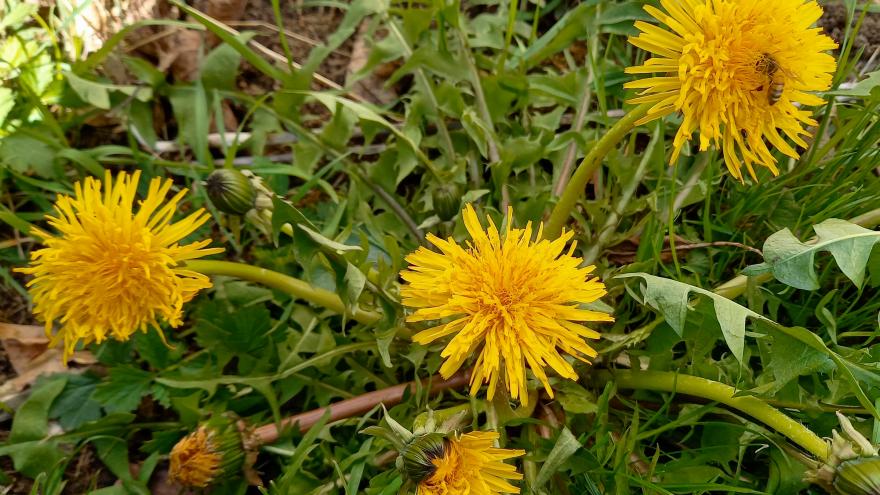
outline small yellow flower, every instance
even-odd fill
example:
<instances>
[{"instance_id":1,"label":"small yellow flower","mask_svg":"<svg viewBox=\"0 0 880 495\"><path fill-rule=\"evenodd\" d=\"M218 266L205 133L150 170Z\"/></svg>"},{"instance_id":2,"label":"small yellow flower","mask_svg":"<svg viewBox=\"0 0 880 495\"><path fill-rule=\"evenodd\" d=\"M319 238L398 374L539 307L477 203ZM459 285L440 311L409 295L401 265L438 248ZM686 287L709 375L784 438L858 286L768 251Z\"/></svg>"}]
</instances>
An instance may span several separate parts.
<instances>
[{"instance_id":1,"label":"small yellow flower","mask_svg":"<svg viewBox=\"0 0 880 495\"><path fill-rule=\"evenodd\" d=\"M159 321L163 320L173 327L181 324L182 306L200 290L211 287L211 281L206 276L179 266L183 261L221 252L221 248L203 249L211 240L204 240L185 245L177 244L210 218L200 209L177 223L169 222L186 190L182 190L165 202L165 198L172 185L172 180L152 179L145 200L139 202L138 212L133 211L140 172L129 175L121 172L114 182L108 171L103 182L92 178L76 184L74 197L59 195L55 205L56 216L47 215L48 223L58 231L57 235L37 229L32 233L42 239L46 247L32 253L30 267L16 270L35 276L28 284L35 307L34 313L44 321L53 346L63 340L65 361L78 343L102 342L109 335L121 341L127 340L136 330L147 331L150 326L159 329ZM59 330L52 336L52 327L57 321Z\"/></svg>"},{"instance_id":2,"label":"small yellow flower","mask_svg":"<svg viewBox=\"0 0 880 495\"><path fill-rule=\"evenodd\" d=\"M635 25L642 33L629 39L632 44L656 55L640 66L626 69L631 74L658 73L662 75L627 83L624 87L644 90L631 103L654 103L647 116L638 121L644 123L679 111L683 119L673 143L672 163L676 160L683 146L699 131L699 150L704 151L712 144L723 150L725 162L732 175L742 181L742 166L755 178L754 165L766 167L776 176L779 170L767 144L796 159L798 154L788 141L807 148L804 136L811 135L803 126L817 126L811 112L801 107L824 104L823 99L807 92L828 90L837 64L832 56L823 52L836 48L836 44L818 28L811 27L823 12L816 1L791 0L661 0L662 11L647 4L644 9L659 21L662 27L639 21Z\"/></svg>"},{"instance_id":3,"label":"small yellow flower","mask_svg":"<svg viewBox=\"0 0 880 495\"><path fill-rule=\"evenodd\" d=\"M524 455L524 450L494 448L493 444L500 436L495 432L471 432L449 439L445 444L443 456L432 459L434 467L433 473L418 484L416 495L492 495L502 493L520 493L520 489L507 480L522 480L522 474L518 473L513 465L505 464L504 460Z\"/></svg>"},{"instance_id":4,"label":"small yellow flower","mask_svg":"<svg viewBox=\"0 0 880 495\"><path fill-rule=\"evenodd\" d=\"M174 446L170 455L169 477L171 481L185 486L206 487L214 482L220 470L222 457L214 440L214 432L202 425L194 432L186 436Z\"/></svg>"},{"instance_id":5,"label":"small yellow flower","mask_svg":"<svg viewBox=\"0 0 880 495\"><path fill-rule=\"evenodd\" d=\"M565 245L572 235L569 231L553 241L541 239L543 226L539 227L536 241L532 240L533 230L530 222L525 229L511 229L512 212L508 209L508 225L503 239L490 217L488 230L484 231L473 208L468 204L463 213L465 225L472 238L464 249L452 239L444 240L430 234L426 238L439 249L440 254L423 247L405 258L411 266L400 274L406 283L401 289L402 303L417 310L407 318L408 322L443 320L438 325L420 332L412 338L423 345L455 333L441 354L446 359L440 370L444 378L453 375L471 355L479 352L471 379L471 394L475 395L482 383L488 383L488 397L493 398L500 378L504 379L512 397L527 404L526 368L530 368L552 398L553 394L544 368L549 367L565 378L576 380L578 377L571 363L563 357L563 352L585 361L597 353L583 339L600 337L597 332L581 324L592 321L613 321L612 317L604 313L582 309L579 305L595 301L606 293L604 283L588 277L595 267L581 267L582 259L574 256L575 243L565 253Z\"/></svg>"}]
</instances>

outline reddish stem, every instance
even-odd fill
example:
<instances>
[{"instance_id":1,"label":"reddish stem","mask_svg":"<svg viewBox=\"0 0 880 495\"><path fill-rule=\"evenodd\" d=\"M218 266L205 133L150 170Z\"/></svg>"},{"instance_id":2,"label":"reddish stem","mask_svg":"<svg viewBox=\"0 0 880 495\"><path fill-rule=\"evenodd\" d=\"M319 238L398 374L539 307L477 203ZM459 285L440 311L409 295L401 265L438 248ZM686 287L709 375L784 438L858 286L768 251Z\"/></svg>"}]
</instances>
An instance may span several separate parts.
<instances>
[{"instance_id":1,"label":"reddish stem","mask_svg":"<svg viewBox=\"0 0 880 495\"><path fill-rule=\"evenodd\" d=\"M257 428L247 435L249 443L253 445L262 445L272 443L278 439L281 429L297 426L301 432L307 431L319 421L329 409L330 413L329 422L352 417L367 412L381 403L388 407L399 404L407 390L415 391L417 382L413 381L360 395L349 399L336 402L326 407L317 409L294 415L284 419L278 424L268 424ZM430 381L429 395L433 395L450 388L458 388L468 383L470 379L470 370L465 370L457 373L447 380L437 375L420 382L424 386Z\"/></svg>"}]
</instances>

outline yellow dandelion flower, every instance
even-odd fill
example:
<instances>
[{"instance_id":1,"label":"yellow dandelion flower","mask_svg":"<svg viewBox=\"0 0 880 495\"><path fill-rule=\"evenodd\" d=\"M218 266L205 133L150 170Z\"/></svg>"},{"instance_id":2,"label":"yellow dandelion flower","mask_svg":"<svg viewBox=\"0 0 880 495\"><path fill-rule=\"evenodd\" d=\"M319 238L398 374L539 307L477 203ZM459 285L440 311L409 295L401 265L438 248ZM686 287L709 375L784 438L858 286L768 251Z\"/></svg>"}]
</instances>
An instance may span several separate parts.
<instances>
[{"instance_id":1,"label":"yellow dandelion flower","mask_svg":"<svg viewBox=\"0 0 880 495\"><path fill-rule=\"evenodd\" d=\"M169 477L171 481L186 486L205 487L214 482L221 468L222 455L215 444L213 431L203 426L176 443L170 455Z\"/></svg>"},{"instance_id":2,"label":"yellow dandelion flower","mask_svg":"<svg viewBox=\"0 0 880 495\"><path fill-rule=\"evenodd\" d=\"M251 465L245 466L246 454L243 449L241 433L236 424L225 417L218 417L211 420L180 440L172 449L170 455L169 476L170 480L184 486L197 487L204 487L230 479L239 479L243 474L247 478Z\"/></svg>"},{"instance_id":3,"label":"yellow dandelion flower","mask_svg":"<svg viewBox=\"0 0 880 495\"><path fill-rule=\"evenodd\" d=\"M639 124L677 112L682 114L682 123L674 139L673 163L695 131L699 131L699 150L706 150L712 144L723 150L725 162L732 175L742 181L742 166L755 178L754 165L766 167L776 176L779 170L767 144L792 158L798 158L798 152L788 141L805 148L808 144L803 137L811 135L803 126L817 126L811 112L802 108L823 104L823 99L807 92L828 90L837 64L832 56L823 52L836 48L836 43L819 29L811 27L823 12L816 1L788 0L660 0L664 11L648 5L643 8L664 26L641 22L634 24L642 33L629 39L632 44L656 55L640 66L626 69L631 74L656 73L660 75L627 83L624 87L643 90L631 103L655 103Z\"/></svg>"},{"instance_id":4,"label":"yellow dandelion flower","mask_svg":"<svg viewBox=\"0 0 880 495\"><path fill-rule=\"evenodd\" d=\"M75 196L60 195L55 204L55 216L47 215L48 223L58 231L57 235L37 229L32 233L43 240L45 247L32 253L30 267L17 270L35 277L27 284L35 306L35 314L44 321L53 346L63 340L65 361L78 343L102 342L108 336L125 341L137 330L146 331L151 327L159 328L159 321L163 320L173 327L181 325L182 306L200 290L212 286L208 277L180 266L180 262L220 252L221 248L203 249L211 240L204 240L185 245L177 244L210 218L201 209L176 223L169 222L185 192L185 188L165 202L172 180L152 179L146 198L140 202L137 213L133 211L140 173L129 174L121 173L114 182L108 171L104 183L91 177L75 185ZM56 321L60 329L53 336L52 328Z\"/></svg>"},{"instance_id":5,"label":"yellow dandelion flower","mask_svg":"<svg viewBox=\"0 0 880 495\"><path fill-rule=\"evenodd\" d=\"M480 348L471 378L471 394L475 395L482 383L488 383L488 397L493 398L499 379L504 379L511 396L527 404L526 368L530 368L552 398L553 394L545 369L550 367L563 377L575 380L579 377L563 354L571 355L583 361L597 353L585 340L599 338L598 332L583 326L582 322L612 321L611 315L583 309L578 305L595 301L606 293L604 283L588 277L595 267L581 267L583 259L573 256L575 242L565 252L565 245L572 236L571 231L554 240L542 239L543 224L538 228L537 241L532 240L533 232L531 222L523 229L511 229L512 212L508 209L508 225L503 239L490 217L488 230L484 231L473 208L468 204L463 213L465 225L472 238L464 248L451 239L444 240L430 234L426 238L439 249L438 253L422 247L405 258L411 266L400 274L406 283L401 289L402 304L417 310L406 318L408 322L443 320L438 325L420 332L412 338L422 345L455 334L440 355L446 359L440 370L443 377L449 377L459 369L467 358Z\"/></svg>"},{"instance_id":6,"label":"yellow dandelion flower","mask_svg":"<svg viewBox=\"0 0 880 495\"><path fill-rule=\"evenodd\" d=\"M513 465L505 464L504 460L524 455L526 451L520 450L495 448L494 443L500 436L495 432L472 432L447 439L442 457L432 459L434 468L433 473L418 484L416 495L491 495L503 493L520 493L519 488L511 484L508 480L521 480L522 476Z\"/></svg>"}]
</instances>

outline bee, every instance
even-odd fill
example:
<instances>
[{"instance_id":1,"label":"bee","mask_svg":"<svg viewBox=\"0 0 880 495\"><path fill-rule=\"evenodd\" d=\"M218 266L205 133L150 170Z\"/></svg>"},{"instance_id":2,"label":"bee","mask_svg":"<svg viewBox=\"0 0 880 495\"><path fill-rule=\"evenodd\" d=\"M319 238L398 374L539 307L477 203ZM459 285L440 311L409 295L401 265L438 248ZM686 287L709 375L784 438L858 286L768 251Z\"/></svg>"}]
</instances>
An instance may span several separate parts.
<instances>
[{"instance_id":1,"label":"bee","mask_svg":"<svg viewBox=\"0 0 880 495\"><path fill-rule=\"evenodd\" d=\"M756 68L758 72L764 74L768 80L768 102L771 106L775 104L781 99L785 86L785 72L780 66L778 62L770 54L764 53L756 60ZM764 89L762 85L758 90Z\"/></svg>"}]
</instances>

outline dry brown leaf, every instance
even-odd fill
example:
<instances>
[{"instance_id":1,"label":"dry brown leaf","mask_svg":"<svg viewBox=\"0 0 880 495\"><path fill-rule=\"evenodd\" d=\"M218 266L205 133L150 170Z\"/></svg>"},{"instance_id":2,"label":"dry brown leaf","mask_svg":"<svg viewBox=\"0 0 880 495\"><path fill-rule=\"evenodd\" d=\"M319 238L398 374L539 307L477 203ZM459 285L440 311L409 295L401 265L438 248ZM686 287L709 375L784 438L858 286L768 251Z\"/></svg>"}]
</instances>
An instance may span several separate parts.
<instances>
[{"instance_id":1,"label":"dry brown leaf","mask_svg":"<svg viewBox=\"0 0 880 495\"><path fill-rule=\"evenodd\" d=\"M23 367L17 376L0 385L0 402L10 405L15 402L14 397L31 384L41 375L62 372L77 373L82 371L86 368L67 368L62 359L63 354L60 348L50 348L30 360L27 367ZM83 365L89 365L97 362L93 354L85 351L74 352L71 362Z\"/></svg>"},{"instance_id":2,"label":"dry brown leaf","mask_svg":"<svg viewBox=\"0 0 880 495\"><path fill-rule=\"evenodd\" d=\"M43 326L31 325L20 325L0 322L0 341L8 339L12 339L24 344L47 344L49 339L46 334Z\"/></svg>"},{"instance_id":3,"label":"dry brown leaf","mask_svg":"<svg viewBox=\"0 0 880 495\"><path fill-rule=\"evenodd\" d=\"M0 386L0 401L5 402L3 398L9 394L19 392L29 385L40 375L64 371L68 369L65 365L63 359L63 350L58 347L48 348L49 340L42 326L0 323L0 344L4 349L7 359L18 376L9 380ZM90 352L80 351L73 354L72 361L78 364L88 365L97 362Z\"/></svg>"}]
</instances>

